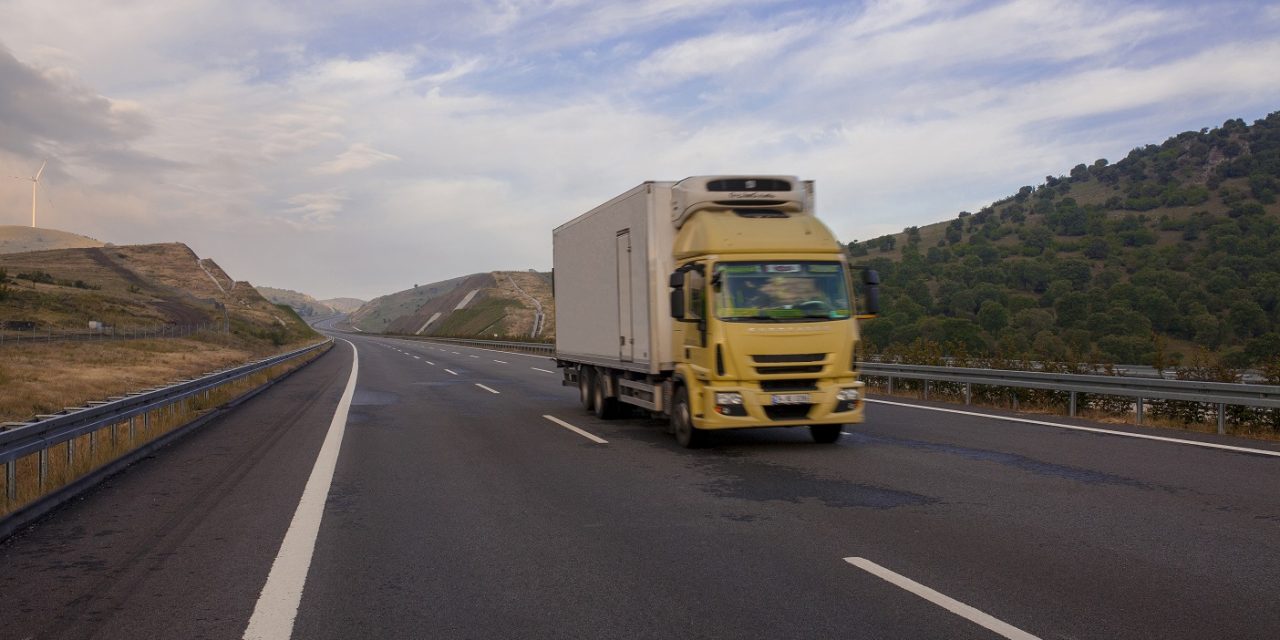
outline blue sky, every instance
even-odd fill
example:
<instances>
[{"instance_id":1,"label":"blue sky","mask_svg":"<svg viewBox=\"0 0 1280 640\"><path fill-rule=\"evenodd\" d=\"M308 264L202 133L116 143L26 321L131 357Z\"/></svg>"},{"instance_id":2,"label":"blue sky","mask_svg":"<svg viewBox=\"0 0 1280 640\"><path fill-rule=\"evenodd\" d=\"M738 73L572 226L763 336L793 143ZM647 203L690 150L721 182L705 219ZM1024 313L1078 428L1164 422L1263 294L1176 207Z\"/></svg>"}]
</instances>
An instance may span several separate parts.
<instances>
[{"instance_id":1,"label":"blue sky","mask_svg":"<svg viewBox=\"0 0 1280 640\"><path fill-rule=\"evenodd\" d=\"M1280 11L1276 3L962 2L810 2L650 0L610 3L569 0L462 2L203 0L165 3L3 0L0 51L0 174L25 175L49 157L45 225L120 243L183 241L239 278L317 295L370 297L421 283L489 269L549 268L551 228L642 180L737 172L786 173L817 180L820 214L843 240L863 239L945 219L1097 158L1117 160L1131 148L1237 117L1252 121L1280 108ZM29 188L14 180L0 183L0 224L24 224L29 214Z\"/></svg>"}]
</instances>

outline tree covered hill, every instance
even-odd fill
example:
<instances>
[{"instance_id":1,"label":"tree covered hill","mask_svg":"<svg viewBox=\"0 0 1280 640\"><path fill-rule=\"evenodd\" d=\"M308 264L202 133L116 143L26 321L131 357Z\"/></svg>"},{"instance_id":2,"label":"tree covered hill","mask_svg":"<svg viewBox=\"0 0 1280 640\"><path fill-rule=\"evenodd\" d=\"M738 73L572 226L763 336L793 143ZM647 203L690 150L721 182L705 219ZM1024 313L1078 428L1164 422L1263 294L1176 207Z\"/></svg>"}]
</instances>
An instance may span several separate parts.
<instances>
[{"instance_id":1,"label":"tree covered hill","mask_svg":"<svg viewBox=\"0 0 1280 640\"><path fill-rule=\"evenodd\" d=\"M1066 176L1051 177L976 212L961 212L952 220L848 245L853 262L880 270L885 300L883 315L864 326L867 345L873 351L898 350L932 341L947 351L978 355L1174 365L1206 351L1232 367L1256 366L1280 357L1280 111L1249 125L1237 118L1217 128L1181 133L1160 144L1137 148L1114 165L1103 159L1075 166Z\"/></svg>"}]
</instances>

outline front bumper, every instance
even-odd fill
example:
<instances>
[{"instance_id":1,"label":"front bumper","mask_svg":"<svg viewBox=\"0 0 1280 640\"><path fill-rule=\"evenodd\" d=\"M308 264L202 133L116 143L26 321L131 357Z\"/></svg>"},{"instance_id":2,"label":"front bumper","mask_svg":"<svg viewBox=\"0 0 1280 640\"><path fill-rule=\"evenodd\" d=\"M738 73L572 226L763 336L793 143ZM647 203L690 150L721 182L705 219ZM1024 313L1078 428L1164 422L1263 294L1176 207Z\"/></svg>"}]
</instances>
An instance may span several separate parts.
<instances>
[{"instance_id":1,"label":"front bumper","mask_svg":"<svg viewBox=\"0 0 1280 640\"><path fill-rule=\"evenodd\" d=\"M699 406L694 408L693 424L700 429L718 429L859 423L864 421L864 382L845 379L818 381L816 390L782 391L762 390L758 383L718 383L702 387L699 396ZM718 410L715 400L716 393L739 392L743 401L741 405L729 405ZM809 395L810 402L803 404L773 404L774 395L802 394ZM858 399L854 402L837 401L837 392L850 388L858 390Z\"/></svg>"}]
</instances>

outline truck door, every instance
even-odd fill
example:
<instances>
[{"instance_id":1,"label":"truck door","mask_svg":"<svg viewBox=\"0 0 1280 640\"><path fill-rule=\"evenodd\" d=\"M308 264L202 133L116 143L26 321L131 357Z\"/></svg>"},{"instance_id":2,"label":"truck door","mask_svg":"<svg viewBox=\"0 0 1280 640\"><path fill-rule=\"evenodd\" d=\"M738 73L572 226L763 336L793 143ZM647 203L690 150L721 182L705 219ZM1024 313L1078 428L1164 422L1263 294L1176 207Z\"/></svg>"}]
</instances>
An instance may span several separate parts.
<instances>
[{"instance_id":1,"label":"truck door","mask_svg":"<svg viewBox=\"0 0 1280 640\"><path fill-rule=\"evenodd\" d=\"M619 324L618 329L619 338L620 360L629 362L634 360L634 345L632 313L631 239L629 229L619 231L616 240L616 249L618 309Z\"/></svg>"}]
</instances>

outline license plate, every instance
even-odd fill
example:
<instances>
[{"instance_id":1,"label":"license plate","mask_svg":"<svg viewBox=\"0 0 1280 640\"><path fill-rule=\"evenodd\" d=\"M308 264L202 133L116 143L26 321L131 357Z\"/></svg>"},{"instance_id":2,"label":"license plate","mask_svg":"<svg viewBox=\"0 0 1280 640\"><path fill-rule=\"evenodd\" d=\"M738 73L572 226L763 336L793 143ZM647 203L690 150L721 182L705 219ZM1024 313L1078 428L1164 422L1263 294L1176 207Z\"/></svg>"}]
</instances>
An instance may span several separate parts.
<instances>
[{"instance_id":1,"label":"license plate","mask_svg":"<svg viewBox=\"0 0 1280 640\"><path fill-rule=\"evenodd\" d=\"M805 404L810 403L810 394L776 394L772 396L772 405L784 405Z\"/></svg>"}]
</instances>

